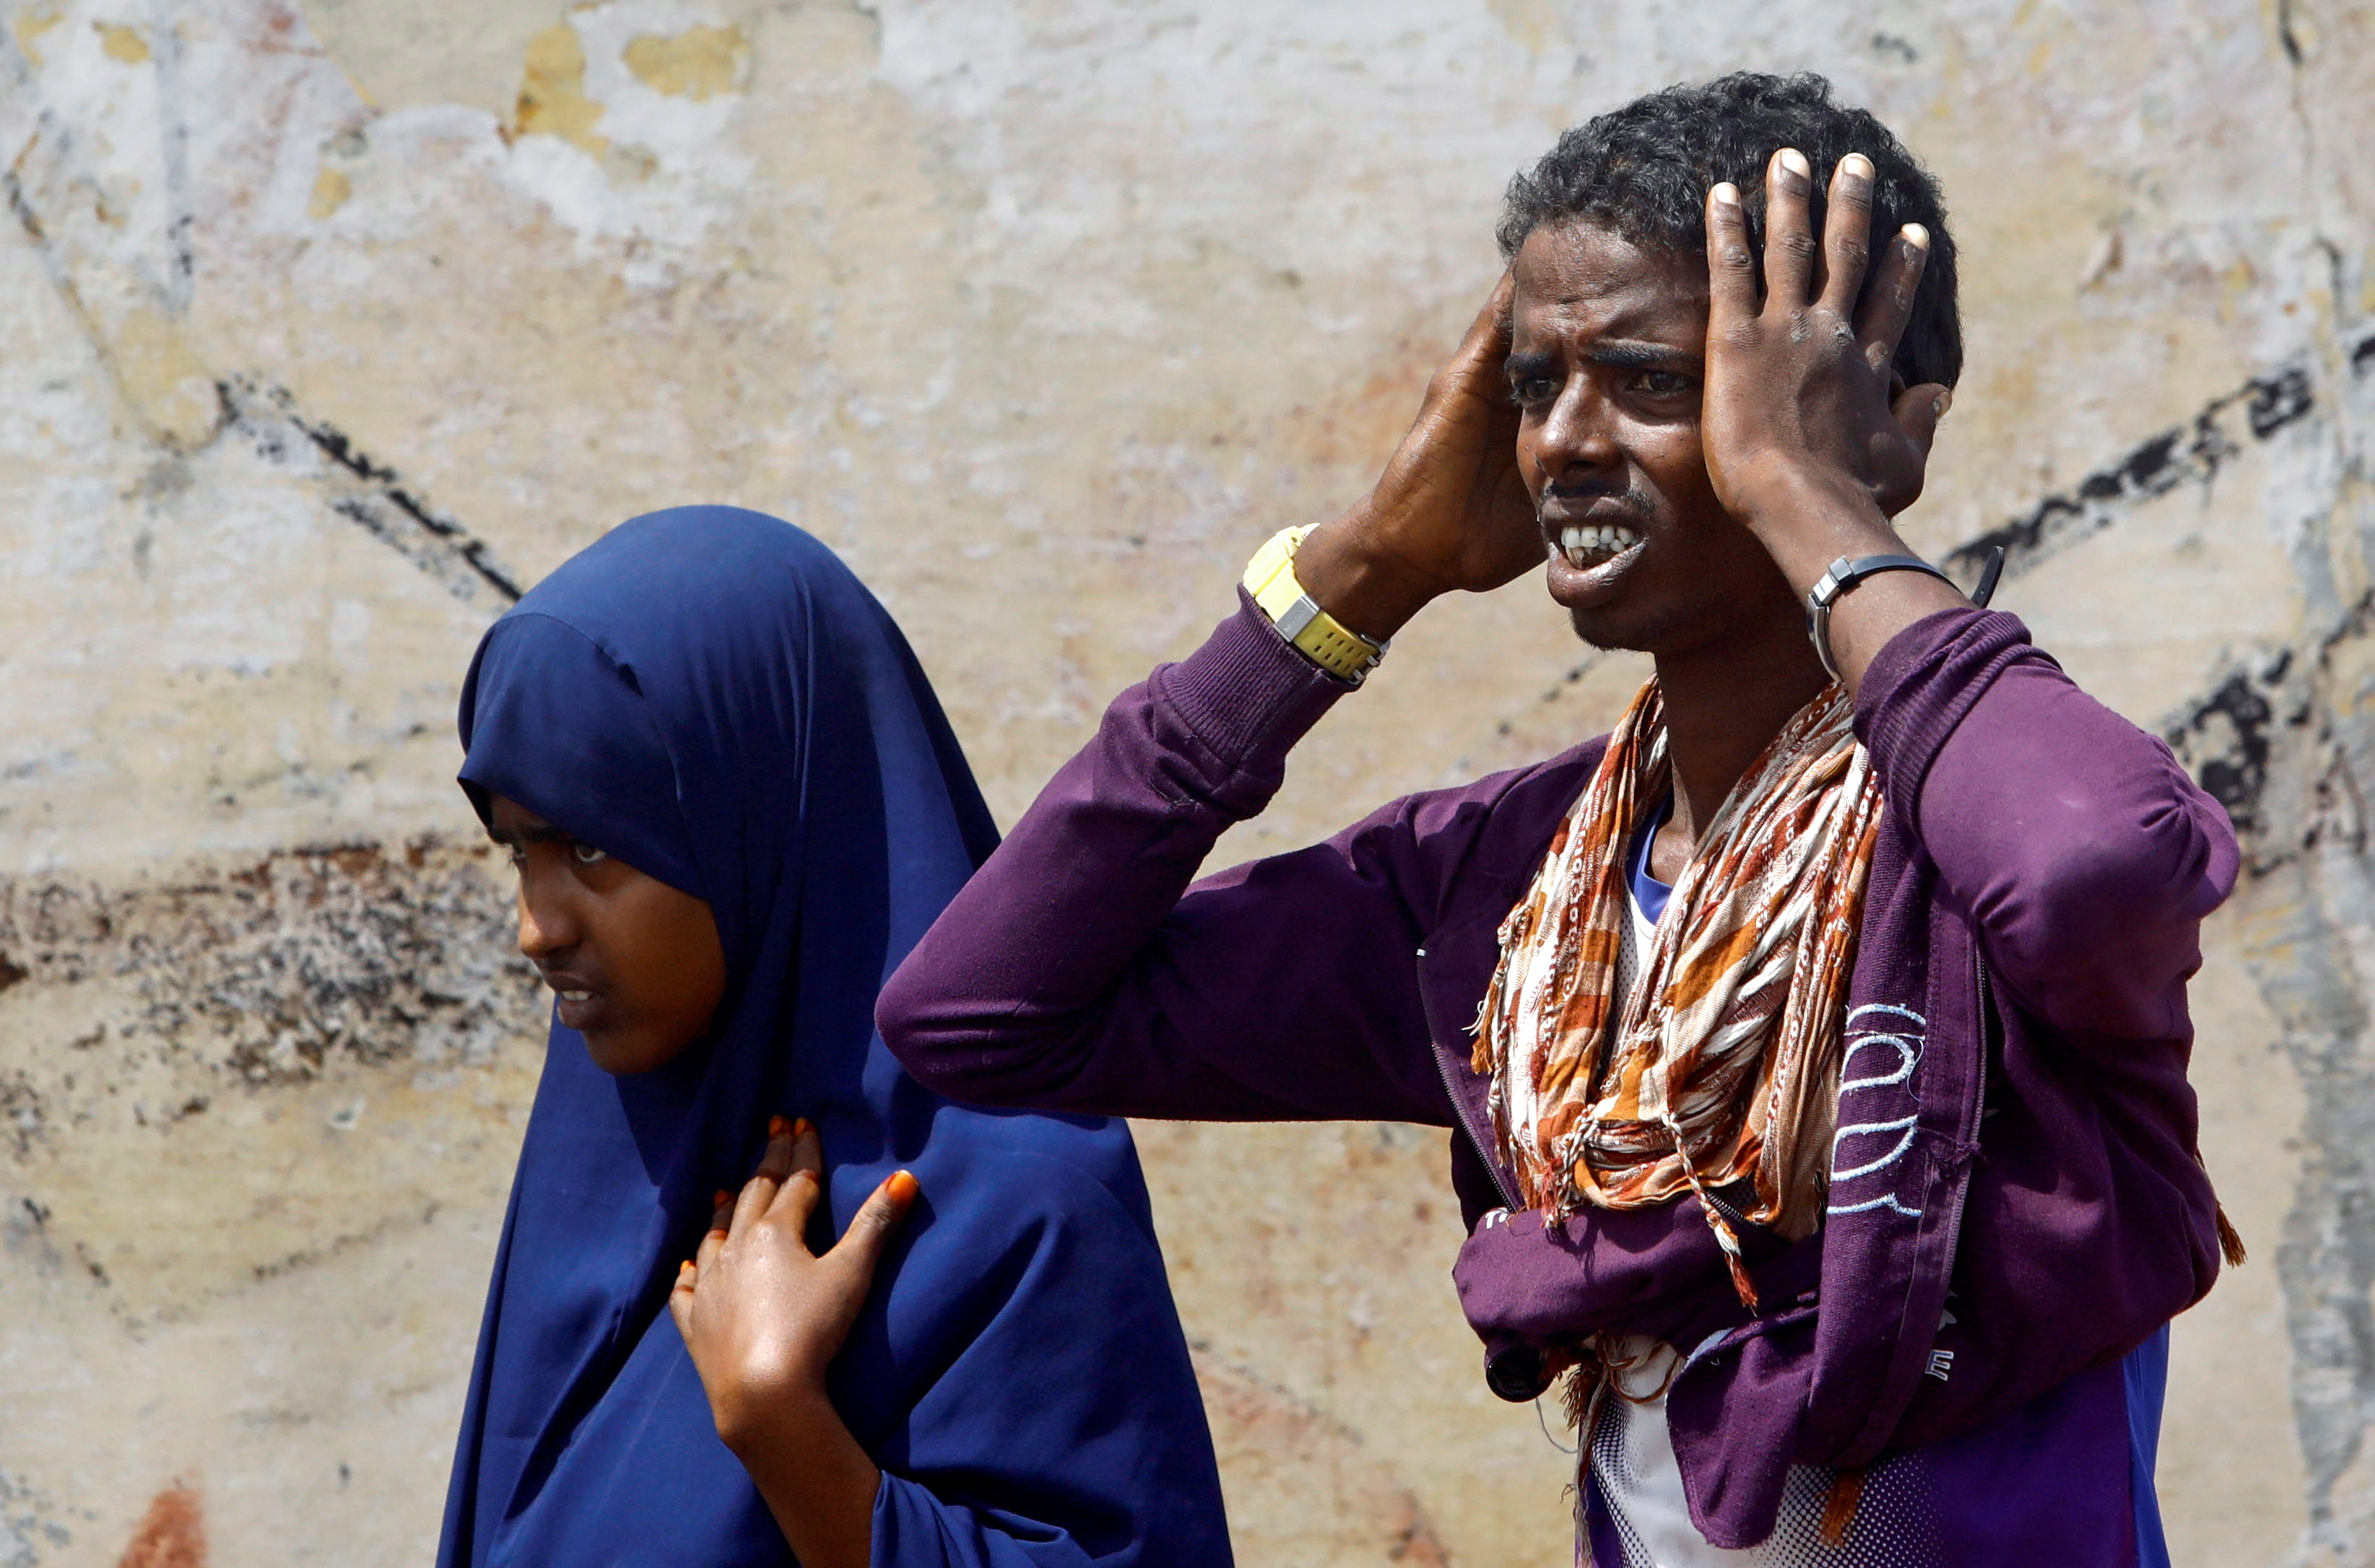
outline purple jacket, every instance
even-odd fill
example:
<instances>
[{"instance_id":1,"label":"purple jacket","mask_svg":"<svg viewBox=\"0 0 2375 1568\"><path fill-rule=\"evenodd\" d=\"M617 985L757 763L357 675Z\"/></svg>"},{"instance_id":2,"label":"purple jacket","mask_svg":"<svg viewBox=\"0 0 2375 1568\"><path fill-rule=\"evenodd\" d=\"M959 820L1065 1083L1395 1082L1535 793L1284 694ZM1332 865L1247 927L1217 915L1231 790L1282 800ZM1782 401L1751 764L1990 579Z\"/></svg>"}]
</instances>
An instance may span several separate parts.
<instances>
[{"instance_id":1,"label":"purple jacket","mask_svg":"<svg viewBox=\"0 0 2375 1568\"><path fill-rule=\"evenodd\" d=\"M1716 1545L1750 1546L1770 1533L1791 1461L1860 1469L1887 1452L1968 1434L2133 1348L2210 1289L2219 1262L2211 1188L2197 1158L2185 982L2199 963L2198 924L2230 890L2239 858L2227 818L2159 743L2086 696L2009 615L1965 609L1931 616L1894 638L1866 673L1855 714L1886 801L1853 974L1829 1213L1814 1238L1756 1249L1761 1312L1740 1307L1695 1198L1651 1210L1586 1211L1554 1228L1512 1203L1471 1057L1471 1029L1497 958L1496 934L1604 749L1597 740L1530 767L1393 802L1327 842L1189 883L1219 834L1270 800L1291 747L1347 689L1310 666L1247 603L1199 651L1125 693L881 992L877 1019L891 1048L927 1086L964 1101L1204 1120L1382 1119L1454 1126L1451 1174L1471 1230L1454 1272L1465 1312L1489 1351L1558 1346L1596 1329L1648 1332L1692 1351L1667 1409L1695 1521Z\"/></svg>"}]
</instances>

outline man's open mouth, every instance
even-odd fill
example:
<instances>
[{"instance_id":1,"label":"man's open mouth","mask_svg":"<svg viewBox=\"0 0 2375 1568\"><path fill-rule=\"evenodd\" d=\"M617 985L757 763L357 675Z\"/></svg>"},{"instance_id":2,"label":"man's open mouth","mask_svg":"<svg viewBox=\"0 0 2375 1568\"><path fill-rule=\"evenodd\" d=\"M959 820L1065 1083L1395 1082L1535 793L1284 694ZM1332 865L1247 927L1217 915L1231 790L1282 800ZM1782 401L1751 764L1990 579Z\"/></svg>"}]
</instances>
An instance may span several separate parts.
<instances>
[{"instance_id":1,"label":"man's open mouth","mask_svg":"<svg viewBox=\"0 0 2375 1568\"><path fill-rule=\"evenodd\" d=\"M1643 536L1637 530L1620 524L1595 524L1564 526L1559 533L1559 547L1569 566L1585 571L1610 561L1639 543Z\"/></svg>"}]
</instances>

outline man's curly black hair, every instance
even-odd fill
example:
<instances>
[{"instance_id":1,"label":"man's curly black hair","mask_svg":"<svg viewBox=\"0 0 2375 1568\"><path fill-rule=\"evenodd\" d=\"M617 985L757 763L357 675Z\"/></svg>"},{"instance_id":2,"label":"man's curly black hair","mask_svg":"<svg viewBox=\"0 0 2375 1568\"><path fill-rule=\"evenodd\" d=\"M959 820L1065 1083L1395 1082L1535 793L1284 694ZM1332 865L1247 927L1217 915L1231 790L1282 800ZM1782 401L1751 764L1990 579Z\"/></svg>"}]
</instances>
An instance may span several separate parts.
<instances>
[{"instance_id":1,"label":"man's curly black hair","mask_svg":"<svg viewBox=\"0 0 2375 1568\"><path fill-rule=\"evenodd\" d=\"M1793 146L1809 158L1815 180L1814 221L1819 233L1826 191L1837 159L1860 151L1874 163L1874 252L1906 222L1920 223L1931 232L1930 256L1894 364L1908 384L1956 383L1963 368L1955 250L1937 183L1871 112L1837 103L1826 78L1809 74L1786 77L1744 72L1645 96L1568 131L1533 168L1514 177L1507 192L1497 235L1504 259L1511 259L1536 228L1580 221L1607 226L1639 245L1704 255L1706 194L1716 182L1732 181L1742 192L1752 244L1762 260L1766 167L1775 150Z\"/></svg>"}]
</instances>

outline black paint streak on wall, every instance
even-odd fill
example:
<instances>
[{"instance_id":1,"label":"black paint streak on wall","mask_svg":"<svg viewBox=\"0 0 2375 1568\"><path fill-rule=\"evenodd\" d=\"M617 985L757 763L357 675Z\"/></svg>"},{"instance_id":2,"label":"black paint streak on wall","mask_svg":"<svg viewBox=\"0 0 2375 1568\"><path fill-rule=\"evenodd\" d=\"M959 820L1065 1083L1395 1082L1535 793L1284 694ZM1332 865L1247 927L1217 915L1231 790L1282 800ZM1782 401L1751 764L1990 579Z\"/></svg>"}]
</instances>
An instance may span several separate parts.
<instances>
[{"instance_id":1,"label":"black paint streak on wall","mask_svg":"<svg viewBox=\"0 0 2375 1568\"><path fill-rule=\"evenodd\" d=\"M2190 761L2199 785L2225 807L2239 836L2255 837L2263 826L2259 808L2267 782L2275 712L2270 699L2291 662L2287 652L2267 672L2232 671L2208 694L2187 707L2162 733L2174 750Z\"/></svg>"},{"instance_id":2,"label":"black paint streak on wall","mask_svg":"<svg viewBox=\"0 0 2375 1568\"><path fill-rule=\"evenodd\" d=\"M2069 546L2107 528L2135 504L2164 495L2189 482L2206 482L2244 450L2243 436L2261 442L2312 413L2316 401L2308 371L2296 365L2252 380L2206 404L2190 423L2164 430L2085 477L2074 489L2047 496L2024 515L1954 548L1944 560L1948 568L1967 577L1979 572L1994 547L2006 550L2005 577L2015 578Z\"/></svg>"},{"instance_id":3,"label":"black paint streak on wall","mask_svg":"<svg viewBox=\"0 0 2375 1568\"><path fill-rule=\"evenodd\" d=\"M252 440L260 454L277 464L297 461L289 431L328 462L335 487L328 506L431 574L466 602L491 601L501 607L518 601L523 591L515 576L500 562L490 547L457 522L439 513L403 483L396 470L362 451L343 430L302 412L288 390L240 376L219 383L219 390L233 424Z\"/></svg>"}]
</instances>

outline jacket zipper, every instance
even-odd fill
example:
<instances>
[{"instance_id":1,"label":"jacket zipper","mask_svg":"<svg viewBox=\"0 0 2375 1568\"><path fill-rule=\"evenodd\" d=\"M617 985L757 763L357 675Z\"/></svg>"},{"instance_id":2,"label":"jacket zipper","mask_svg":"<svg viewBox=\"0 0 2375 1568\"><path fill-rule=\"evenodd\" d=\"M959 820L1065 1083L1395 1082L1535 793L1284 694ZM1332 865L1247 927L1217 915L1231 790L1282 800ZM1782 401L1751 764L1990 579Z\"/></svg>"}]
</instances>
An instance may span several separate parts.
<instances>
[{"instance_id":1,"label":"jacket zipper","mask_svg":"<svg viewBox=\"0 0 2375 1568\"><path fill-rule=\"evenodd\" d=\"M1973 1111L1967 1136L1975 1146L1987 1113L1985 1100L1988 1085L1988 1057L1991 1045L1991 1019L1995 1015L1990 973L1975 931L1972 940L1979 1005L1977 1023L1979 1047L1974 1076Z\"/></svg>"},{"instance_id":2,"label":"jacket zipper","mask_svg":"<svg viewBox=\"0 0 2375 1568\"><path fill-rule=\"evenodd\" d=\"M1428 1020L1431 1051L1449 1104L1459 1127L1483 1162L1507 1212L1515 1213L1520 1207L1489 1147L1471 1122L1468 1109L1455 1084L1448 1060L1434 1034L1432 1010L1430 1007ZM1418 956L1423 961L1427 956L1426 949L1419 949Z\"/></svg>"}]
</instances>

